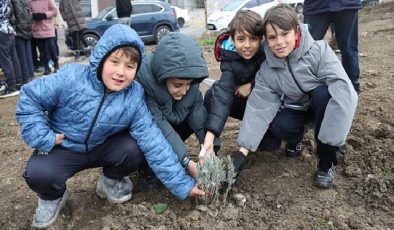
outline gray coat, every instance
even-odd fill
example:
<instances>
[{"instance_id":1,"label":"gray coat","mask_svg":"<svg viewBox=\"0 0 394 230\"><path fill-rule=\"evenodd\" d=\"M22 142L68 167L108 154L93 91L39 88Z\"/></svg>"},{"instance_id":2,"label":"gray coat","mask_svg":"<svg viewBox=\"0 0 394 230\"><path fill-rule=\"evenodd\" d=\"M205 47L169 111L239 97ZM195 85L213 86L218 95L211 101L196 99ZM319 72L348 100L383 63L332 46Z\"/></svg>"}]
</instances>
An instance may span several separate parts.
<instances>
[{"instance_id":1,"label":"gray coat","mask_svg":"<svg viewBox=\"0 0 394 230\"><path fill-rule=\"evenodd\" d=\"M17 36L27 40L30 40L32 37L32 13L30 8L27 2L27 0L11 0L14 12L15 20L15 25L13 25L16 31Z\"/></svg>"},{"instance_id":2,"label":"gray coat","mask_svg":"<svg viewBox=\"0 0 394 230\"><path fill-rule=\"evenodd\" d=\"M280 109L281 103L281 97L284 93L286 102L305 102L308 98L306 93L322 85L327 85L331 98L328 103L318 136L318 138L322 143L334 146L339 146L343 145L350 129L356 108L358 97L341 63L326 42L322 41L314 41L309 32L306 24L300 24L301 32L301 42L299 48L295 49L286 59L280 59L274 56L265 42L264 47L266 58L256 76L256 84L248 100L243 122L242 122L238 138L238 145L246 148L252 151L255 151L272 121ZM291 75L288 64L290 65L295 77L302 89L302 91L298 88Z\"/></svg>"},{"instance_id":3,"label":"gray coat","mask_svg":"<svg viewBox=\"0 0 394 230\"><path fill-rule=\"evenodd\" d=\"M203 143L205 135L204 124L207 116L207 112L203 104L203 98L198 83L208 76L208 69L199 46L192 38L180 33L168 33L160 42L157 46L154 54L147 57L142 63L136 80L144 86L146 103L157 124L181 161L187 154L187 150L184 143L178 134L171 125L178 125L184 122L193 130L200 143ZM187 93L180 101L174 101L168 91L165 85L165 80L172 77L195 79Z\"/></svg>"},{"instance_id":4,"label":"gray coat","mask_svg":"<svg viewBox=\"0 0 394 230\"><path fill-rule=\"evenodd\" d=\"M85 17L80 6L80 0L61 0L59 4L59 10L61 14L64 21L66 21L69 31L73 32L77 31L81 31L86 28L85 21Z\"/></svg>"}]
</instances>

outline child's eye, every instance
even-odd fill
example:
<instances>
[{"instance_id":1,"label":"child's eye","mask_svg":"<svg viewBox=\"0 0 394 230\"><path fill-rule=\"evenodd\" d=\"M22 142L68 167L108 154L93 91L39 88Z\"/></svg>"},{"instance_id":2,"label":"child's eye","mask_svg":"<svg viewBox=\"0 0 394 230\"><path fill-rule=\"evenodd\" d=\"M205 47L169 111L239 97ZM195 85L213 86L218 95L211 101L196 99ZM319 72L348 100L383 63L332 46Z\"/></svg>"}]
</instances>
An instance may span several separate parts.
<instances>
[{"instance_id":1,"label":"child's eye","mask_svg":"<svg viewBox=\"0 0 394 230\"><path fill-rule=\"evenodd\" d=\"M133 65L127 65L127 68L131 69L135 69L135 66Z\"/></svg>"},{"instance_id":2,"label":"child's eye","mask_svg":"<svg viewBox=\"0 0 394 230\"><path fill-rule=\"evenodd\" d=\"M119 62L116 60L111 60L112 63L117 64Z\"/></svg>"}]
</instances>

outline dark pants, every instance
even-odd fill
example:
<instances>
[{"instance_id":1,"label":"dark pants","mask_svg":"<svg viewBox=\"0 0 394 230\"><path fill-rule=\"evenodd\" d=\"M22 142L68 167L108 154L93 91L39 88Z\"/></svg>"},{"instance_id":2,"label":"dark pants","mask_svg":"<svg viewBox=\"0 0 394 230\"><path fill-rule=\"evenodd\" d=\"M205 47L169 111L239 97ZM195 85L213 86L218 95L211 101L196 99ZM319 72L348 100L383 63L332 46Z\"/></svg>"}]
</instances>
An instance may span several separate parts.
<instances>
[{"instance_id":1,"label":"dark pants","mask_svg":"<svg viewBox=\"0 0 394 230\"><path fill-rule=\"evenodd\" d=\"M328 87L324 85L318 87L311 92L312 101L311 108L307 111L301 111L289 109L284 109L279 112L278 113L272 122L260 145L262 149L269 150L273 150L279 148L282 140L283 140L290 144L296 144L302 141L305 131L305 127L308 123L313 122L315 126L314 133L315 139L317 143L317 153L320 159L326 160L331 162L335 160L338 147L328 145L322 143L318 140L318 136L327 105L331 97L328 91Z\"/></svg>"},{"instance_id":2,"label":"dark pants","mask_svg":"<svg viewBox=\"0 0 394 230\"><path fill-rule=\"evenodd\" d=\"M88 47L86 40L84 40L82 35L82 31L74 31L69 33L71 33L71 35L73 43L73 50L75 50L79 54L83 49L82 45L86 47Z\"/></svg>"},{"instance_id":3,"label":"dark pants","mask_svg":"<svg viewBox=\"0 0 394 230\"><path fill-rule=\"evenodd\" d=\"M103 172L106 177L113 179L120 179L129 175L132 171L137 169L145 157L138 147L135 140L125 131L114 135L88 153L86 154L78 153L58 147L54 147L47 155L43 155L33 154L28 162L23 176L31 189L38 194L39 197L45 200L53 200L61 197L66 189L66 181L80 171L91 168L103 167Z\"/></svg>"},{"instance_id":4,"label":"dark pants","mask_svg":"<svg viewBox=\"0 0 394 230\"><path fill-rule=\"evenodd\" d=\"M358 36L358 10L343 10L345 11L333 12L327 12L314 15L309 15L304 18L305 23L309 25L309 30L312 36L316 40L322 40L331 23L334 25L335 34L338 46L341 52L342 64L356 91L360 92L360 74L359 59Z\"/></svg>"},{"instance_id":5,"label":"dark pants","mask_svg":"<svg viewBox=\"0 0 394 230\"><path fill-rule=\"evenodd\" d=\"M54 37L52 38L36 39L37 44L40 54L40 61L43 66L48 67L49 62L50 58L55 64L56 65L58 65L58 56L57 51L56 38Z\"/></svg>"},{"instance_id":6,"label":"dark pants","mask_svg":"<svg viewBox=\"0 0 394 230\"><path fill-rule=\"evenodd\" d=\"M22 37L16 37L15 43L16 49L18 56L19 61L22 75L22 80L23 84L28 82L34 78L34 71L32 55L31 48L30 40L21 38Z\"/></svg>"},{"instance_id":7,"label":"dark pants","mask_svg":"<svg viewBox=\"0 0 394 230\"><path fill-rule=\"evenodd\" d=\"M15 34L8 34L1 32L0 33L0 66L3 70L8 88L12 91L16 90L16 85L20 85L22 81L21 78L21 73L20 66L15 47Z\"/></svg>"}]
</instances>

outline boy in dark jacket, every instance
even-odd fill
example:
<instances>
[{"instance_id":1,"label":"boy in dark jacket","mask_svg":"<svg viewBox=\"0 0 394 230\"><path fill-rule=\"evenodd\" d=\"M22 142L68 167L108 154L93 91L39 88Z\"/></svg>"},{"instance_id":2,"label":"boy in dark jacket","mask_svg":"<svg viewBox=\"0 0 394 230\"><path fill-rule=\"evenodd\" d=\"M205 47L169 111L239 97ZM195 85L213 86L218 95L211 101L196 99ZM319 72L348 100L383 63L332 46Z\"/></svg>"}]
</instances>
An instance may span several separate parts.
<instances>
[{"instance_id":1,"label":"boy in dark jacket","mask_svg":"<svg viewBox=\"0 0 394 230\"><path fill-rule=\"evenodd\" d=\"M195 41L190 37L181 33L168 33L158 44L153 54L146 57L137 76L137 80L144 87L146 103L156 122L166 138L176 153L183 167L187 168L189 172L193 177L197 178L197 172L196 163L191 161L184 142L190 135L194 133L201 144L203 143L205 134L204 125L207 116L207 112L203 104L203 98L199 88L199 83L204 79L208 77L208 69L203 56L201 49Z\"/></svg>"},{"instance_id":2,"label":"boy in dark jacket","mask_svg":"<svg viewBox=\"0 0 394 230\"><path fill-rule=\"evenodd\" d=\"M33 81L22 87L16 114L22 137L26 143L37 150L30 158L23 175L30 188L38 194L39 198L32 226L38 228L44 228L54 223L67 198L66 181L77 173L88 168L103 167L103 172L97 183L96 192L100 197L105 198L111 203L122 203L131 199L133 186L128 175L140 165L145 159L163 184L178 198L184 199L188 196L203 195L202 191L197 188L195 180L185 174L185 170L181 166L176 155L153 120L144 100L143 87L137 82L133 81L141 62L144 46L137 33L128 26L117 24L110 27L103 35L95 47L88 64L67 64L56 73Z\"/></svg>"},{"instance_id":3,"label":"boy in dark jacket","mask_svg":"<svg viewBox=\"0 0 394 230\"><path fill-rule=\"evenodd\" d=\"M221 62L220 67L222 74L220 80L215 82L211 88L206 93L204 97L204 103L208 111L208 117L205 126L207 133L205 137L204 144L200 153L200 157L204 156L205 152L210 153L214 152L214 138L219 137L229 116L237 119L242 120L245 109L247 99L254 85L254 81L255 75L265 58L265 56L261 49L262 33L262 19L259 14L249 10L239 10L229 25L229 31L219 35L215 43L215 56L217 60Z\"/></svg>"}]
</instances>

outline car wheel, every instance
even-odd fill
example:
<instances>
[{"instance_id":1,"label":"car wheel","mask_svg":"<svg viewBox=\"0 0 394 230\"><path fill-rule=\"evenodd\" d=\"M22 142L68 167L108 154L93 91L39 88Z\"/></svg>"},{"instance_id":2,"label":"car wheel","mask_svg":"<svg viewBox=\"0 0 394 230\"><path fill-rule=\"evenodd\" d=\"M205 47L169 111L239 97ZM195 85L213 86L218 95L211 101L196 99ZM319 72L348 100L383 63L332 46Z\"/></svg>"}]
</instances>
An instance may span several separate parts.
<instances>
[{"instance_id":1,"label":"car wheel","mask_svg":"<svg viewBox=\"0 0 394 230\"><path fill-rule=\"evenodd\" d=\"M185 22L185 20L184 19L180 17L179 19L178 17L178 23L180 28L182 28L184 26Z\"/></svg>"},{"instance_id":2,"label":"car wheel","mask_svg":"<svg viewBox=\"0 0 394 230\"><path fill-rule=\"evenodd\" d=\"M367 5L369 7L374 7L379 5L379 1L375 0L370 1Z\"/></svg>"},{"instance_id":3,"label":"car wheel","mask_svg":"<svg viewBox=\"0 0 394 230\"><path fill-rule=\"evenodd\" d=\"M157 44L162 38L164 36L171 31L169 27L164 25L160 26L156 29L155 34L155 40Z\"/></svg>"},{"instance_id":4,"label":"car wheel","mask_svg":"<svg viewBox=\"0 0 394 230\"><path fill-rule=\"evenodd\" d=\"M96 35L92 34L85 34L84 33L83 38L86 42L87 46L83 45L80 47L84 47L83 52L86 54L93 50L94 47L99 39L100 38Z\"/></svg>"},{"instance_id":5,"label":"car wheel","mask_svg":"<svg viewBox=\"0 0 394 230\"><path fill-rule=\"evenodd\" d=\"M303 11L303 5L301 4L297 4L295 8L296 12L301 14Z\"/></svg>"}]
</instances>

